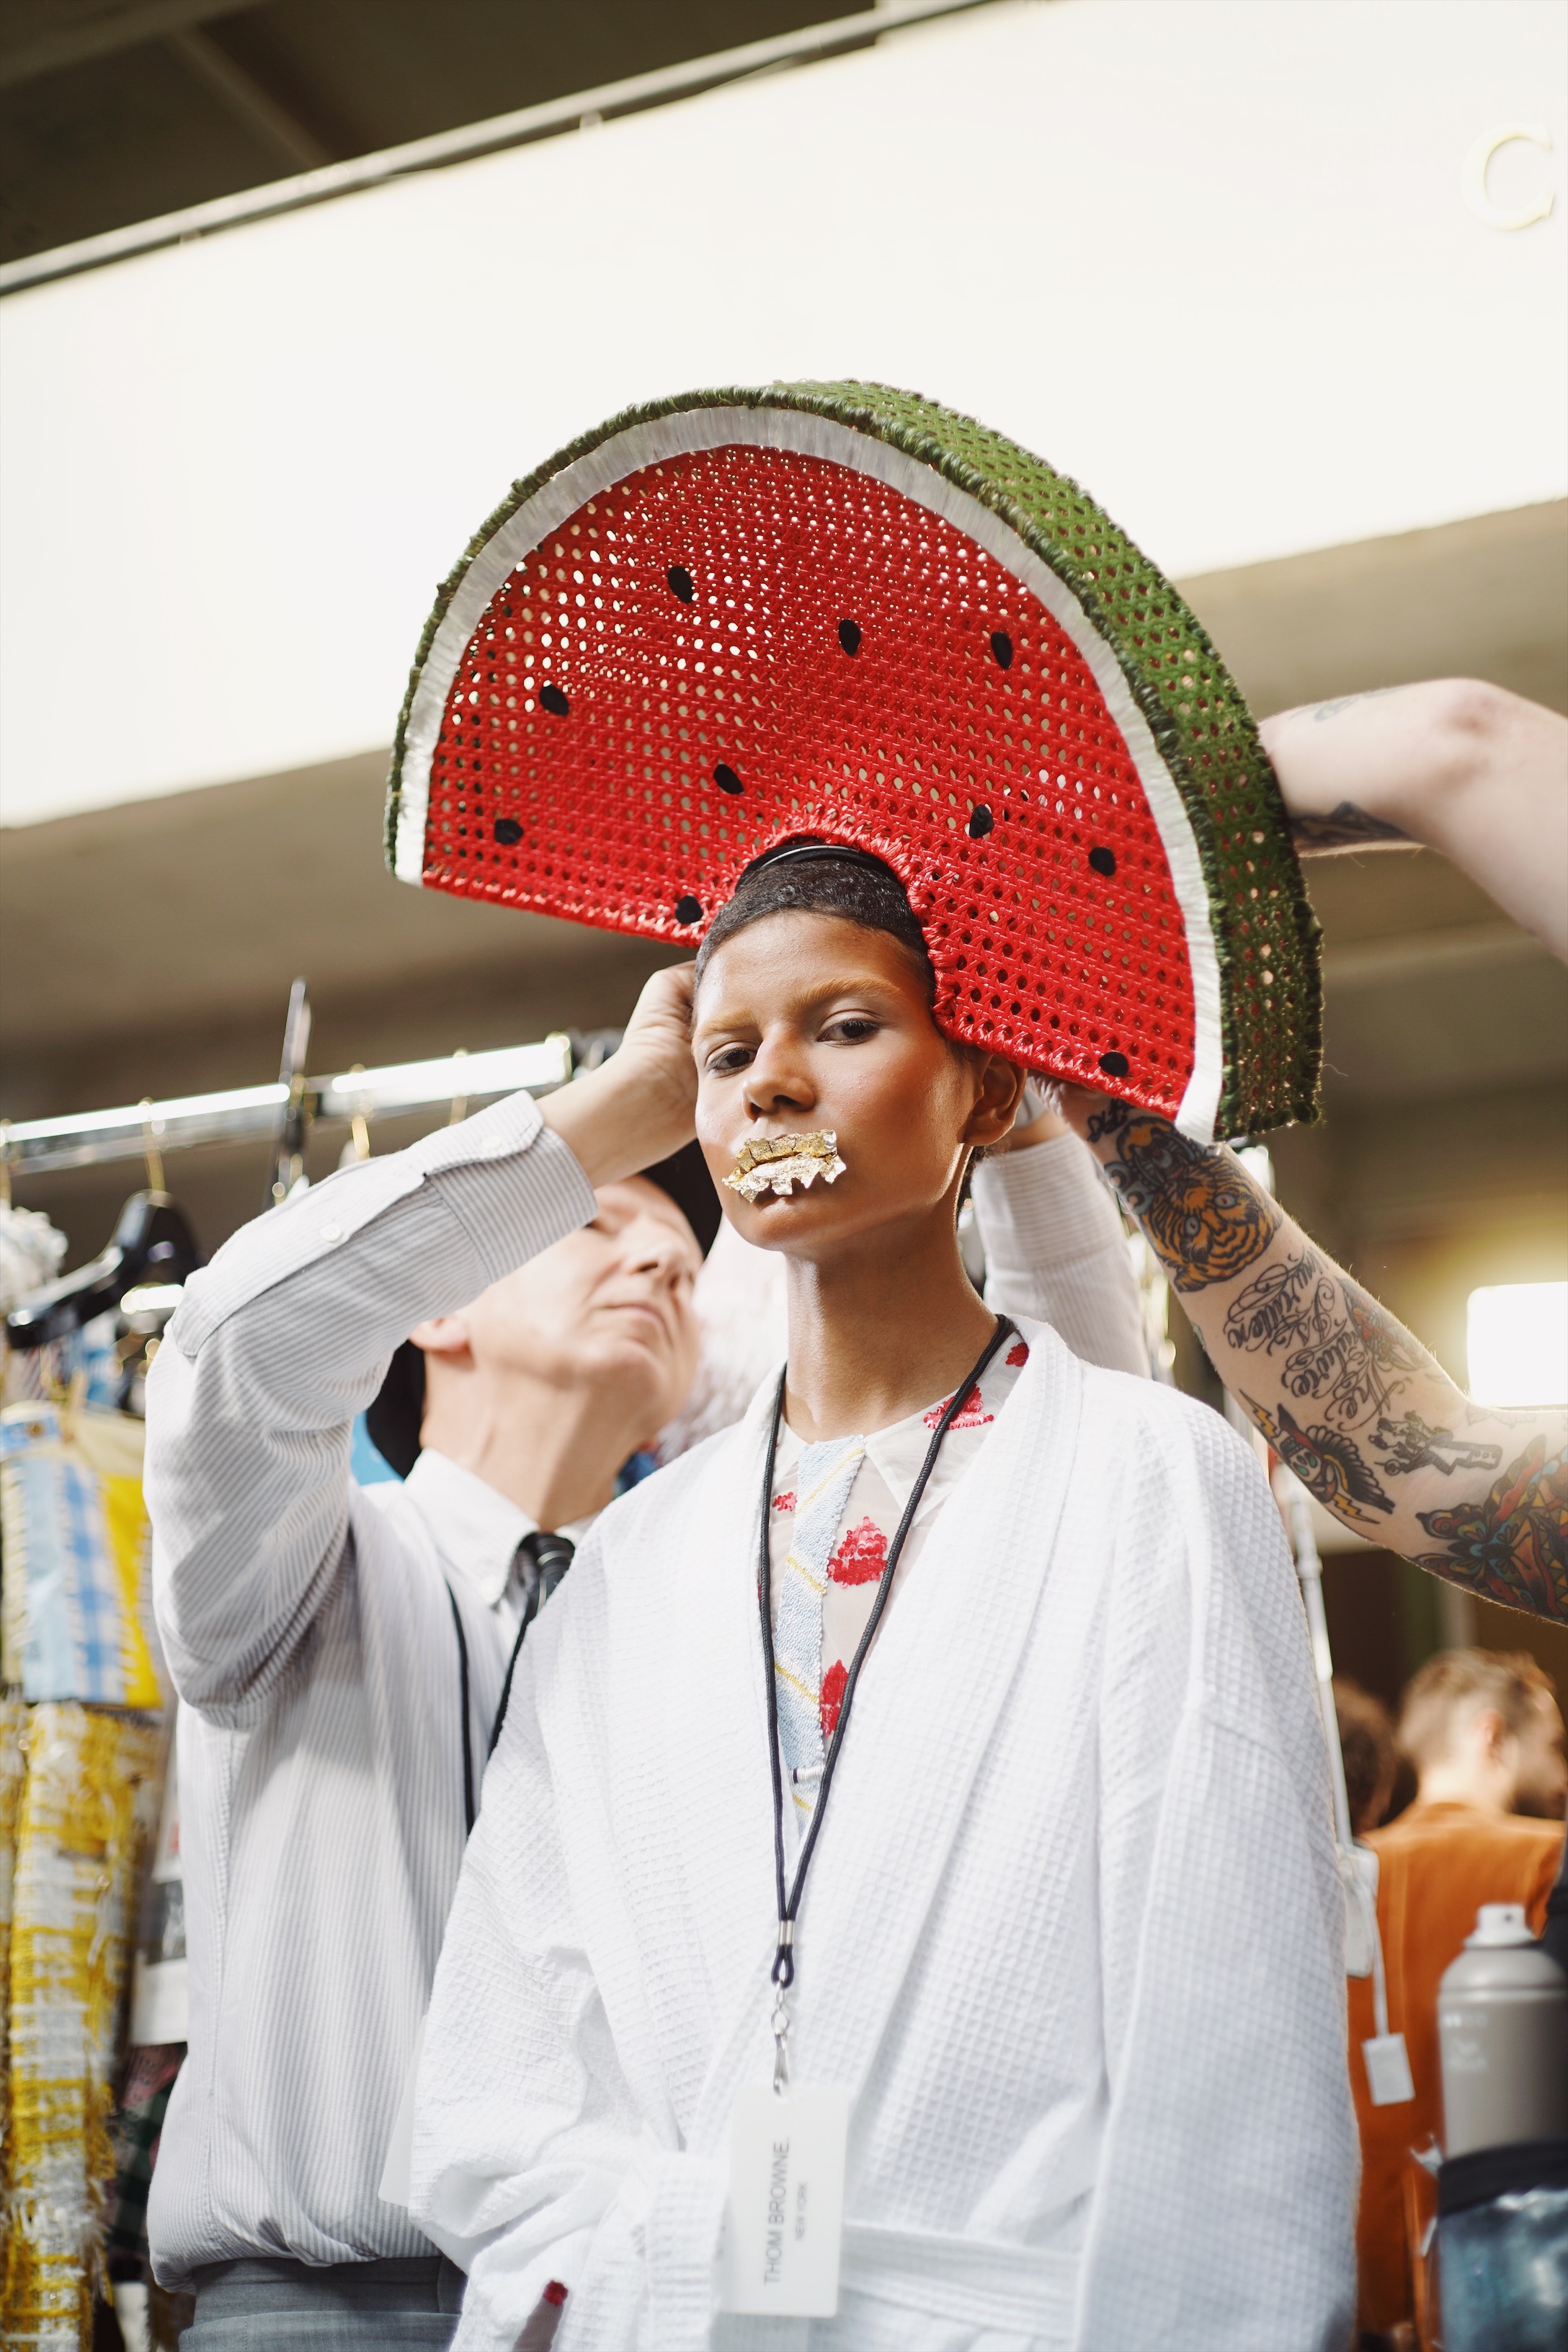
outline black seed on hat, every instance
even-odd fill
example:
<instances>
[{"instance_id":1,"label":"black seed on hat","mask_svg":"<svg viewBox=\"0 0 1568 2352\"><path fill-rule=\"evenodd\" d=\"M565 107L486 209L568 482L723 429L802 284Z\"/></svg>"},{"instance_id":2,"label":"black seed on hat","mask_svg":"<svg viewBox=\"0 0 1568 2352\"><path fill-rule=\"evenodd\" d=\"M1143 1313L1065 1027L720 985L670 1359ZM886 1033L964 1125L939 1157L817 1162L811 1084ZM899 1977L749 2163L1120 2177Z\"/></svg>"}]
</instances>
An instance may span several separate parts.
<instances>
[{"instance_id":1,"label":"black seed on hat","mask_svg":"<svg viewBox=\"0 0 1568 2352\"><path fill-rule=\"evenodd\" d=\"M971 838L980 839L990 834L994 827L994 819L991 809L983 803L973 808L968 820L966 830Z\"/></svg>"},{"instance_id":2,"label":"black seed on hat","mask_svg":"<svg viewBox=\"0 0 1568 2352\"><path fill-rule=\"evenodd\" d=\"M539 700L542 707L555 715L564 717L569 714L570 707L568 698L562 689L552 684L544 684L539 690Z\"/></svg>"},{"instance_id":3,"label":"black seed on hat","mask_svg":"<svg viewBox=\"0 0 1568 2352\"><path fill-rule=\"evenodd\" d=\"M1088 855L1088 861L1092 869L1107 878L1114 876L1117 863L1115 854L1110 847L1097 846L1090 849Z\"/></svg>"},{"instance_id":4,"label":"black seed on hat","mask_svg":"<svg viewBox=\"0 0 1568 2352\"><path fill-rule=\"evenodd\" d=\"M713 779L722 791L730 794L740 794L743 789L742 782L734 770L728 763L720 762L713 769Z\"/></svg>"},{"instance_id":5,"label":"black seed on hat","mask_svg":"<svg viewBox=\"0 0 1568 2352\"><path fill-rule=\"evenodd\" d=\"M844 651L851 656L858 654L862 639L862 630L853 619L846 618L840 620L837 628L838 640Z\"/></svg>"},{"instance_id":6,"label":"black seed on hat","mask_svg":"<svg viewBox=\"0 0 1568 2352\"><path fill-rule=\"evenodd\" d=\"M689 894L679 898L675 905L674 911L677 921L684 925L695 924L701 918L702 908L700 902L694 897Z\"/></svg>"},{"instance_id":7,"label":"black seed on hat","mask_svg":"<svg viewBox=\"0 0 1568 2352\"><path fill-rule=\"evenodd\" d=\"M990 645L993 655L999 667L1006 671L1011 666L1014 655L1013 644L1010 637L1005 632L998 630L991 635Z\"/></svg>"},{"instance_id":8,"label":"black seed on hat","mask_svg":"<svg viewBox=\"0 0 1568 2352\"><path fill-rule=\"evenodd\" d=\"M511 818L500 818L494 823L493 836L496 842L506 846L515 845L522 840L523 828L520 822Z\"/></svg>"},{"instance_id":9,"label":"black seed on hat","mask_svg":"<svg viewBox=\"0 0 1568 2352\"><path fill-rule=\"evenodd\" d=\"M684 567L677 565L670 568L667 574L668 583L672 593L683 603L689 604L694 600L695 589L691 575Z\"/></svg>"},{"instance_id":10,"label":"black seed on hat","mask_svg":"<svg viewBox=\"0 0 1568 2352\"><path fill-rule=\"evenodd\" d=\"M1099 1067L1108 1076L1118 1078L1124 1078L1129 1075L1130 1066L1127 1056L1119 1051L1111 1051L1099 1056Z\"/></svg>"}]
</instances>

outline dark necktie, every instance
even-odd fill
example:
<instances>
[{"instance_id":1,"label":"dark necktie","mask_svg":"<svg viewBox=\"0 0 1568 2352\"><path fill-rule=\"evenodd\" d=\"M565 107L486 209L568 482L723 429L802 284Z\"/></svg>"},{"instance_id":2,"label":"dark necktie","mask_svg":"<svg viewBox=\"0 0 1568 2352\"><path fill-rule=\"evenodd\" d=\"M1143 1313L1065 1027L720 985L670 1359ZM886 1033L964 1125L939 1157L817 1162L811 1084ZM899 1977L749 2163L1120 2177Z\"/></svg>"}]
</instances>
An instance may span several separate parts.
<instances>
[{"instance_id":1,"label":"dark necktie","mask_svg":"<svg viewBox=\"0 0 1568 2352\"><path fill-rule=\"evenodd\" d=\"M524 1639L539 1610L560 1584L572 1562L575 1547L572 1540L559 1531L534 1530L520 1541L512 1563L522 1589L523 1601L520 1622L490 1737L488 1753L493 1754L505 1720L513 1677Z\"/></svg>"}]
</instances>

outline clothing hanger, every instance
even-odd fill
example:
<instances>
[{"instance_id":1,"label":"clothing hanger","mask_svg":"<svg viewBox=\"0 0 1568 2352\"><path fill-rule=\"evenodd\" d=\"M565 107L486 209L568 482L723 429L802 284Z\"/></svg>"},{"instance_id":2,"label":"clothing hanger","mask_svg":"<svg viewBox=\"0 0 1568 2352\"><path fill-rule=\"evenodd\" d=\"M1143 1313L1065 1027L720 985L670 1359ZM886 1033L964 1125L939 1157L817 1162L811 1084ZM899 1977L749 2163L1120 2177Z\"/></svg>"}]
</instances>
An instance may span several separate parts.
<instances>
[{"instance_id":1,"label":"clothing hanger","mask_svg":"<svg viewBox=\"0 0 1568 2352\"><path fill-rule=\"evenodd\" d=\"M279 1205L304 1179L304 1164L313 1109L305 1066L312 1022L306 981L300 977L292 983L287 1013L279 1083L289 1090L279 1108L273 1138L272 1173L268 1194L268 1205Z\"/></svg>"},{"instance_id":2,"label":"clothing hanger","mask_svg":"<svg viewBox=\"0 0 1568 2352\"><path fill-rule=\"evenodd\" d=\"M108 1247L89 1264L37 1290L6 1316L6 1340L13 1349L35 1349L65 1337L103 1313L117 1307L129 1291L142 1284L177 1285L204 1263L187 1218L173 1199L159 1188L134 1192L124 1203Z\"/></svg>"}]
</instances>

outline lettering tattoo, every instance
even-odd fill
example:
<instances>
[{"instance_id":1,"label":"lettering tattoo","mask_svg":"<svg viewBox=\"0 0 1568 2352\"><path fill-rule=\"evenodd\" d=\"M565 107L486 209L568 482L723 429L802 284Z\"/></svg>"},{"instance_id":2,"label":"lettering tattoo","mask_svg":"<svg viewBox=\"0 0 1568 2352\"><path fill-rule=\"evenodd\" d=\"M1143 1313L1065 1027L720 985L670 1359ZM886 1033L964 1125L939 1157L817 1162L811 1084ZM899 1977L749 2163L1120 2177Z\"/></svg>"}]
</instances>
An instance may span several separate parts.
<instances>
[{"instance_id":1,"label":"lettering tattoo","mask_svg":"<svg viewBox=\"0 0 1568 2352\"><path fill-rule=\"evenodd\" d=\"M1274 1450L1311 1495L1342 1519L1375 1527L1373 1512L1391 1513L1395 1506L1384 1492L1375 1475L1351 1437L1322 1423L1302 1429L1283 1403L1276 1414L1249 1396L1244 1400L1252 1417Z\"/></svg>"},{"instance_id":2,"label":"lettering tattoo","mask_svg":"<svg viewBox=\"0 0 1568 2352\"><path fill-rule=\"evenodd\" d=\"M1479 1499L1465 1499L1445 1508L1415 1514L1423 1528L1444 1546L1440 1551L1418 1555L1416 1563L1502 1602L1561 1620L1568 1617L1568 1447L1548 1456L1545 1437L1538 1437Z\"/></svg>"},{"instance_id":3,"label":"lettering tattoo","mask_svg":"<svg viewBox=\"0 0 1568 2352\"><path fill-rule=\"evenodd\" d=\"M1392 1475L1408 1475L1426 1468L1450 1476L1459 1470L1494 1471L1501 1459L1502 1448L1499 1444L1458 1438L1448 1429L1430 1427L1415 1411L1406 1411L1397 1423L1381 1418L1370 1444L1384 1455L1383 1467Z\"/></svg>"},{"instance_id":4,"label":"lettering tattoo","mask_svg":"<svg viewBox=\"0 0 1568 2352\"><path fill-rule=\"evenodd\" d=\"M1282 1222L1268 1194L1251 1182L1228 1150L1193 1144L1165 1119L1110 1103L1089 1118L1089 1141L1113 1139L1116 1157L1106 1163L1106 1172L1131 1213L1138 1219L1179 1293L1192 1293L1240 1274L1262 1254Z\"/></svg>"},{"instance_id":5,"label":"lettering tattoo","mask_svg":"<svg viewBox=\"0 0 1568 2352\"><path fill-rule=\"evenodd\" d=\"M1409 1553L1423 1568L1505 1604L1568 1622L1568 1445L1542 1434L1499 1475L1507 1441L1457 1433L1518 1423L1540 1426L1537 1414L1483 1412L1468 1404L1417 1341L1366 1292L1318 1254L1226 1150L1193 1145L1163 1119L1108 1101L1092 1114L1087 1129L1123 1203L1142 1227L1178 1294L1189 1297L1248 1275L1225 1307L1189 1309L1215 1360L1273 1448L1324 1507L1373 1539L1412 1547L1412 1520L1436 1548ZM1419 1512L1395 1497L1386 1482L1417 1476L1456 1478L1492 1478L1489 1490ZM1247 1386L1266 1388L1266 1401L1245 1392L1234 1376L1247 1359L1257 1368ZM1411 1388L1441 1423L1394 1402ZM1258 1265L1282 1231L1278 1254Z\"/></svg>"},{"instance_id":6,"label":"lettering tattoo","mask_svg":"<svg viewBox=\"0 0 1568 2352\"><path fill-rule=\"evenodd\" d=\"M1299 851L1310 853L1387 845L1416 845L1400 827L1363 811L1348 799L1326 814L1294 812L1289 818L1292 841Z\"/></svg>"},{"instance_id":7,"label":"lettering tattoo","mask_svg":"<svg viewBox=\"0 0 1568 2352\"><path fill-rule=\"evenodd\" d=\"M1384 1415L1391 1400L1428 1362L1424 1352L1379 1306L1343 1276L1337 1276L1309 1245L1296 1258L1265 1268L1233 1301L1223 1326L1226 1342L1242 1353L1284 1354L1281 1382L1292 1398L1312 1400L1332 1427L1352 1429L1374 1413Z\"/></svg>"}]
</instances>

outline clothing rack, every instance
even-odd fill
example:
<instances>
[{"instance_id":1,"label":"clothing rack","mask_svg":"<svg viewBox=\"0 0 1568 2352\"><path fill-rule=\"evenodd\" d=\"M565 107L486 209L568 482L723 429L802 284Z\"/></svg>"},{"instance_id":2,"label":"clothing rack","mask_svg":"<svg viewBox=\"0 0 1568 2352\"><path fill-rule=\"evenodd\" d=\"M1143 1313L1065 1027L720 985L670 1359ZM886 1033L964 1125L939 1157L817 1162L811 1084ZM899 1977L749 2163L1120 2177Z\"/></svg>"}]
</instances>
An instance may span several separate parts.
<instances>
[{"instance_id":1,"label":"clothing rack","mask_svg":"<svg viewBox=\"0 0 1568 2352\"><path fill-rule=\"evenodd\" d=\"M16 1176L132 1160L205 1144L256 1142L270 1139L295 1102L308 1118L348 1123L450 1103L460 1118L468 1107L521 1090L542 1096L568 1082L576 1065L572 1038L554 1033L538 1043L304 1078L301 1096L284 1079L259 1086L142 1103L46 1119L0 1125L0 1160Z\"/></svg>"}]
</instances>

